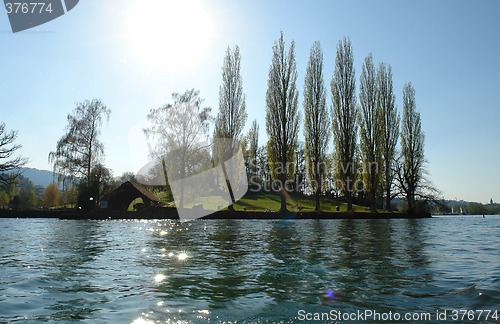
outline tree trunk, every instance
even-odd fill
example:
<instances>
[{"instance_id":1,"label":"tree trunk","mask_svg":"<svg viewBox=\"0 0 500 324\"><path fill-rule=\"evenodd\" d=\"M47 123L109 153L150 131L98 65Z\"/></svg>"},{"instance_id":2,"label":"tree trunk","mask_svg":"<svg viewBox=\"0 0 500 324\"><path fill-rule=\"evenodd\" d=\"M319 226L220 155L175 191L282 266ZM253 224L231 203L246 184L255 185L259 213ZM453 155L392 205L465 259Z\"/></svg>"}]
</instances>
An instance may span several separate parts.
<instances>
[{"instance_id":1,"label":"tree trunk","mask_svg":"<svg viewBox=\"0 0 500 324\"><path fill-rule=\"evenodd\" d=\"M390 187L386 189L386 210L388 211L392 211L391 206L391 192Z\"/></svg>"},{"instance_id":2,"label":"tree trunk","mask_svg":"<svg viewBox=\"0 0 500 324\"><path fill-rule=\"evenodd\" d=\"M415 212L415 198L413 193L410 193L408 196L407 200L409 213L412 214L416 213Z\"/></svg>"},{"instance_id":3,"label":"tree trunk","mask_svg":"<svg viewBox=\"0 0 500 324\"><path fill-rule=\"evenodd\" d=\"M370 205L370 209L372 212L376 212L377 206L376 197L375 192L373 192L371 193L370 202L371 200Z\"/></svg>"},{"instance_id":4,"label":"tree trunk","mask_svg":"<svg viewBox=\"0 0 500 324\"><path fill-rule=\"evenodd\" d=\"M283 213L284 213L288 212L287 208L286 197L286 191L284 187L285 186L282 186L279 192L280 194L280 212Z\"/></svg>"},{"instance_id":5,"label":"tree trunk","mask_svg":"<svg viewBox=\"0 0 500 324\"><path fill-rule=\"evenodd\" d=\"M224 161L222 161L220 165L221 165L224 177L229 193L231 201L228 207L229 212L230 211L234 211L234 206L235 200L234 195L231 184L228 178L227 171L225 167Z\"/></svg>"},{"instance_id":6,"label":"tree trunk","mask_svg":"<svg viewBox=\"0 0 500 324\"><path fill-rule=\"evenodd\" d=\"M321 189L321 185L318 185L317 189L316 187L315 198L315 211L317 212L321 211L320 206L320 201Z\"/></svg>"},{"instance_id":7,"label":"tree trunk","mask_svg":"<svg viewBox=\"0 0 500 324\"><path fill-rule=\"evenodd\" d=\"M162 158L162 164L164 176L165 181L165 185L164 189L167 194L167 197L169 200L174 198L173 197L173 196L171 188L169 183L167 170L166 163L164 158Z\"/></svg>"},{"instance_id":8,"label":"tree trunk","mask_svg":"<svg viewBox=\"0 0 500 324\"><path fill-rule=\"evenodd\" d=\"M371 180L372 186L370 194L370 209L372 212L376 212L377 206L377 196L376 198L377 190L377 180L375 172L377 172L374 170L370 170Z\"/></svg>"},{"instance_id":9,"label":"tree trunk","mask_svg":"<svg viewBox=\"0 0 500 324\"><path fill-rule=\"evenodd\" d=\"M347 190L346 193L347 206L347 210L348 212L352 212L353 211L352 194L350 190Z\"/></svg>"}]
</instances>

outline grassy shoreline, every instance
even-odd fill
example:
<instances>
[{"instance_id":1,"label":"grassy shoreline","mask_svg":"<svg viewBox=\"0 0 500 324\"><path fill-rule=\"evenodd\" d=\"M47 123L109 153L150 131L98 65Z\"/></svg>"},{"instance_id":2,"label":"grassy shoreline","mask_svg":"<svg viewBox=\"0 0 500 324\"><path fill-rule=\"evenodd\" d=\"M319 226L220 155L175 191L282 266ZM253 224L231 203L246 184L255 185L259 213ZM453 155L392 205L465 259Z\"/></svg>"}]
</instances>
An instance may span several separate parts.
<instances>
[{"instance_id":1,"label":"grassy shoreline","mask_svg":"<svg viewBox=\"0 0 500 324\"><path fill-rule=\"evenodd\" d=\"M204 214L211 213L202 219L327 219L383 219L406 218L419 218L430 217L430 214L416 215L399 212L390 212L383 210L372 212L369 208L354 204L354 212L348 212L346 203L325 197L321 199L321 211L316 213L314 198L300 195L287 195L287 207L289 211L285 213L278 212L280 205L280 197L277 193L263 192L249 192L233 205L235 211L230 211L226 208L218 211L217 206L222 203L216 197L203 202ZM137 211L100 210L88 212L84 212L74 209L27 210L23 211L0 210L0 218L51 218L74 219L97 219L101 220L112 219L179 219L176 207L147 207Z\"/></svg>"}]
</instances>

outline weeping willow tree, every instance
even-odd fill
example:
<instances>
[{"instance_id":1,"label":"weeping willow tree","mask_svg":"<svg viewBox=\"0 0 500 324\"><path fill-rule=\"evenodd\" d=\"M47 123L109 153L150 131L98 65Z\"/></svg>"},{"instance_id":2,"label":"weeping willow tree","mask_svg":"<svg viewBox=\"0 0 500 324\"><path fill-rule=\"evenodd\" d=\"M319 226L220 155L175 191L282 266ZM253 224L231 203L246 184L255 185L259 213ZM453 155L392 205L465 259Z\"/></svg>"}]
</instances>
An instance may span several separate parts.
<instances>
[{"instance_id":1,"label":"weeping willow tree","mask_svg":"<svg viewBox=\"0 0 500 324\"><path fill-rule=\"evenodd\" d=\"M93 168L100 164L104 156L104 145L100 140L101 128L104 121L108 121L111 111L100 99L94 99L78 103L72 114L68 114L67 118L68 124L66 128L66 134L61 137L57 143L56 150L49 153L49 160L53 165L53 172L58 175L60 181L64 177L72 178L80 178L90 187L92 179L91 174Z\"/></svg>"},{"instance_id":2,"label":"weeping willow tree","mask_svg":"<svg viewBox=\"0 0 500 324\"><path fill-rule=\"evenodd\" d=\"M79 179L78 194L77 200L80 207L84 210L91 210L97 208L99 200L103 193L104 189L103 181L107 183L111 181L111 171L105 168L101 162L104 156L104 145L100 140L101 128L104 121L108 121L111 111L100 99L89 100L78 103L73 113L67 116L68 124L66 128L66 134L61 137L57 143L55 151L49 153L49 160L53 165L53 170L58 176L59 181L67 179Z\"/></svg>"}]
</instances>

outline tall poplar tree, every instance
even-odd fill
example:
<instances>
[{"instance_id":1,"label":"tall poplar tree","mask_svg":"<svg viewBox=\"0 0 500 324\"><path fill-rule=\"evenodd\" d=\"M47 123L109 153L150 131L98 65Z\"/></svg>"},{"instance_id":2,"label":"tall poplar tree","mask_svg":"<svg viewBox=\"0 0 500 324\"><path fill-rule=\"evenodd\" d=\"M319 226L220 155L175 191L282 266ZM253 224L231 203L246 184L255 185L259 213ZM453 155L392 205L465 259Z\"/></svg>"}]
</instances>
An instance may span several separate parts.
<instances>
[{"instance_id":1,"label":"tall poplar tree","mask_svg":"<svg viewBox=\"0 0 500 324\"><path fill-rule=\"evenodd\" d=\"M258 148L259 130L259 126L257 122L258 121L254 119L249 130L247 135L247 139L249 143L249 169L251 176L251 177L256 176L257 172L257 153L259 146Z\"/></svg>"},{"instance_id":2,"label":"tall poplar tree","mask_svg":"<svg viewBox=\"0 0 500 324\"><path fill-rule=\"evenodd\" d=\"M243 92L240 61L241 62L239 47L236 45L233 51L228 47L226 53L222 69L222 78L223 82L219 89L219 110L215 124L215 139L214 148L219 160L224 161L232 157L239 147L243 130L247 117L245 98ZM228 171L226 170L225 163L220 163L231 198L231 203L228 208L234 210L233 205L235 201L232 187L228 179ZM225 140L221 139L228 139L231 141Z\"/></svg>"},{"instance_id":3,"label":"tall poplar tree","mask_svg":"<svg viewBox=\"0 0 500 324\"><path fill-rule=\"evenodd\" d=\"M381 181L382 191L384 192L385 206L386 210L391 210L391 201L393 196L392 189L395 176L394 165L396 154L396 148L398 140L400 119L395 102L395 96L393 90L392 69L390 65L380 63L377 72L377 88L378 92L377 101L377 105L380 112L381 136L381 159L382 165L378 167L381 168Z\"/></svg>"},{"instance_id":4,"label":"tall poplar tree","mask_svg":"<svg viewBox=\"0 0 500 324\"><path fill-rule=\"evenodd\" d=\"M330 120L326 105L326 91L324 83L323 64L323 53L319 42L315 42L311 48L309 62L306 69L306 74L304 84L304 100L303 104L304 110L304 125L305 147L307 169L308 175L315 197L315 207L316 211L320 211L320 197L324 177L326 173L325 166L326 151L330 137Z\"/></svg>"},{"instance_id":5,"label":"tall poplar tree","mask_svg":"<svg viewBox=\"0 0 500 324\"><path fill-rule=\"evenodd\" d=\"M420 113L416 110L415 97L415 91L411 83L407 83L404 87L403 92L403 116L401 126L401 135L402 171L401 181L400 185L405 195L410 213L415 211L416 195L422 184L423 178L423 168L425 160L424 155L424 134L422 130Z\"/></svg>"},{"instance_id":6,"label":"tall poplar tree","mask_svg":"<svg viewBox=\"0 0 500 324\"><path fill-rule=\"evenodd\" d=\"M378 96L376 75L371 53L364 60L360 80L360 91L359 95L360 105L359 123L360 129L360 150L363 169L363 177L364 185L372 211L376 210L376 205L377 201L376 197L380 178L379 168L381 163L381 135L380 110L378 106Z\"/></svg>"},{"instance_id":7,"label":"tall poplar tree","mask_svg":"<svg viewBox=\"0 0 500 324\"><path fill-rule=\"evenodd\" d=\"M287 210L286 205L285 182L294 175L293 170L289 170L288 166L293 164L293 157L297 141L297 136L299 127L300 113L298 109L298 91L296 87L296 82L297 76L295 54L295 44L293 40L287 53L282 31L279 40L274 44L272 62L269 70L268 83L268 88L266 94L266 130L269 138L268 145L268 157L270 164L272 177L279 183L281 196L281 202L280 211L284 212Z\"/></svg>"},{"instance_id":8,"label":"tall poplar tree","mask_svg":"<svg viewBox=\"0 0 500 324\"><path fill-rule=\"evenodd\" d=\"M345 38L338 43L337 50L334 73L331 83L332 101L333 132L334 138L334 160L337 180L342 184L341 190L346 198L348 211L352 211L352 193L356 176L356 170L354 158L356 149L357 139L357 125L356 120L358 112L356 98L356 85L353 53L350 38Z\"/></svg>"},{"instance_id":9,"label":"tall poplar tree","mask_svg":"<svg viewBox=\"0 0 500 324\"><path fill-rule=\"evenodd\" d=\"M233 51L229 46L227 49L222 69L222 83L219 89L219 111L216 118L215 127L215 136L221 138L225 138L241 140L242 131L245 125L247 117L245 97L243 90L241 72L241 58L239 48L236 44Z\"/></svg>"}]
</instances>

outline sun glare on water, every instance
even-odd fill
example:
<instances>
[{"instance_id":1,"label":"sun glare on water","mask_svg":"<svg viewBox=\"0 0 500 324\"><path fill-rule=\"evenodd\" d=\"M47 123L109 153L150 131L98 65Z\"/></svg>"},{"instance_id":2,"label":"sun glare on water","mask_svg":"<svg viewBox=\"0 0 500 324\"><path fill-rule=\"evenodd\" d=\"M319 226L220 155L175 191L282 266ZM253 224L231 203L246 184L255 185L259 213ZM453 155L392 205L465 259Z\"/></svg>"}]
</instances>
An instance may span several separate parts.
<instances>
[{"instance_id":1,"label":"sun glare on water","mask_svg":"<svg viewBox=\"0 0 500 324\"><path fill-rule=\"evenodd\" d=\"M188 259L186 258L190 257L186 254L188 253L182 252L177 255L177 259L180 261L184 261Z\"/></svg>"},{"instance_id":2,"label":"sun glare on water","mask_svg":"<svg viewBox=\"0 0 500 324\"><path fill-rule=\"evenodd\" d=\"M127 40L130 45L132 55L153 69L174 72L188 69L197 63L205 53L212 38L212 22L209 14L201 0L184 0L180 1L166 0L134 0L127 19Z\"/></svg>"},{"instance_id":3,"label":"sun glare on water","mask_svg":"<svg viewBox=\"0 0 500 324\"><path fill-rule=\"evenodd\" d=\"M166 276L162 274L157 274L154 279L154 281L158 283L164 281L166 278Z\"/></svg>"}]
</instances>

